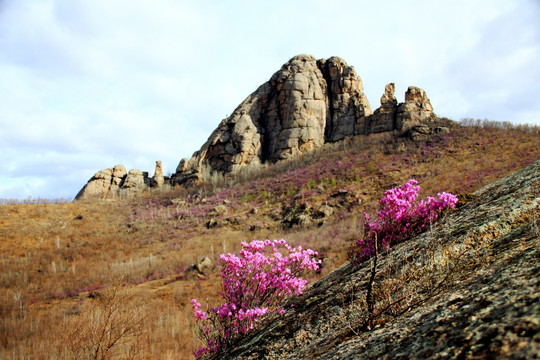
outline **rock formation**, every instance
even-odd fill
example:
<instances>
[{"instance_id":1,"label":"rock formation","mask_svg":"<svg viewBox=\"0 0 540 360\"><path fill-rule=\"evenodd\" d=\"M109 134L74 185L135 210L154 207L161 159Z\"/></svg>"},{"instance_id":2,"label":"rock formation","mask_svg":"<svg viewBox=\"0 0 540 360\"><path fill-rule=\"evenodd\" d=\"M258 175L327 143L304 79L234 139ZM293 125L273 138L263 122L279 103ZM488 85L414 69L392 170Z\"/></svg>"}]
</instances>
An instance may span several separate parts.
<instances>
[{"instance_id":1,"label":"rock formation","mask_svg":"<svg viewBox=\"0 0 540 360\"><path fill-rule=\"evenodd\" d=\"M310 150L320 148L326 141L337 141L349 136L366 133L366 117L372 113L368 102L362 91L362 83L355 70L338 57L318 60L309 55L300 55L294 57L289 61L264 84L244 100L228 118L223 120L200 150L196 152L189 161L182 161L177 172L173 178L173 182L182 183L203 178L212 172L233 173L244 167L291 158Z\"/></svg>"},{"instance_id":2,"label":"rock formation","mask_svg":"<svg viewBox=\"0 0 540 360\"><path fill-rule=\"evenodd\" d=\"M128 173L124 165L117 165L113 168L109 168L98 171L76 195L75 200L105 199L120 198L128 198L136 196L145 191L153 189L162 189L170 187L170 183L169 178L164 177L161 165L161 161L156 161L156 168L154 176L151 180L148 176L148 173L137 169L132 169Z\"/></svg>"},{"instance_id":3,"label":"rock formation","mask_svg":"<svg viewBox=\"0 0 540 360\"><path fill-rule=\"evenodd\" d=\"M209 179L215 174L233 174L243 168L256 167L263 163L289 159L322 146L328 142L335 142L351 136L393 131L400 135L409 134L415 126L419 126L436 118L428 98L422 89L411 87L406 91L404 103L398 104L394 94L394 84L387 84L380 106L373 115L368 101L362 90L363 85L354 68L338 57L317 60L311 55L297 55L290 60L265 83L243 101L228 118L223 120L199 151L195 152L190 160L182 159L172 179L173 183L185 184ZM432 132L430 127L427 132Z\"/></svg>"},{"instance_id":4,"label":"rock formation","mask_svg":"<svg viewBox=\"0 0 540 360\"><path fill-rule=\"evenodd\" d=\"M399 104L394 94L395 84L387 84L381 100L381 106L372 113L369 103L362 90L363 85L354 68L338 57L316 60L312 55L298 55L289 60L265 83L243 101L230 116L222 121L199 150L194 153L191 159L182 159L170 180L163 177L161 163L157 161L154 178L149 179L147 174L134 169L128 174L123 166L103 170L97 173L75 198L107 198L119 196L131 196L146 189L179 184L193 184L218 178L248 168L255 168L264 163L270 163L293 158L306 152L321 148L325 143L339 141L348 137L385 132L391 132L398 136L407 136L414 140L425 140L433 133L448 131L440 123L424 91L416 87L409 87L405 95L405 102Z\"/></svg>"},{"instance_id":5,"label":"rock formation","mask_svg":"<svg viewBox=\"0 0 540 360\"><path fill-rule=\"evenodd\" d=\"M156 165L154 175L152 179L153 181L153 185L159 187L163 185L164 183L164 179L162 167L162 162L160 161L156 161Z\"/></svg>"},{"instance_id":6,"label":"rock formation","mask_svg":"<svg viewBox=\"0 0 540 360\"><path fill-rule=\"evenodd\" d=\"M414 140L425 140L434 132L443 132L444 127L436 126L445 122L435 116L431 104L424 90L414 86L410 86L405 94L405 102L398 104L394 94L395 88L395 84L391 83L385 86L385 92L381 98L381 105L370 118L369 132L372 133L395 131L399 134L407 136Z\"/></svg>"},{"instance_id":7,"label":"rock formation","mask_svg":"<svg viewBox=\"0 0 540 360\"><path fill-rule=\"evenodd\" d=\"M308 287L302 296L293 299L284 305L286 314L262 322L258 329L227 350L213 357L223 359L324 359L328 360L365 359L535 359L538 354L540 326L538 319L540 299L540 279L538 214L540 209L540 160L524 169L470 194L468 201L433 225L432 229L379 254L372 290L374 295L372 312L365 302L371 275L372 260L355 266L347 263Z\"/></svg>"},{"instance_id":8,"label":"rock formation","mask_svg":"<svg viewBox=\"0 0 540 360\"><path fill-rule=\"evenodd\" d=\"M199 278L203 277L208 276L215 266L214 262L209 257L205 257L200 259L189 267L185 274L186 278L190 279Z\"/></svg>"},{"instance_id":9,"label":"rock formation","mask_svg":"<svg viewBox=\"0 0 540 360\"><path fill-rule=\"evenodd\" d=\"M396 115L398 104L397 100L394 93L395 91L395 83L391 83L386 85L384 94L382 96L380 101L382 106L375 110L370 123L370 133L376 133L390 131L394 130L396 127Z\"/></svg>"}]
</instances>

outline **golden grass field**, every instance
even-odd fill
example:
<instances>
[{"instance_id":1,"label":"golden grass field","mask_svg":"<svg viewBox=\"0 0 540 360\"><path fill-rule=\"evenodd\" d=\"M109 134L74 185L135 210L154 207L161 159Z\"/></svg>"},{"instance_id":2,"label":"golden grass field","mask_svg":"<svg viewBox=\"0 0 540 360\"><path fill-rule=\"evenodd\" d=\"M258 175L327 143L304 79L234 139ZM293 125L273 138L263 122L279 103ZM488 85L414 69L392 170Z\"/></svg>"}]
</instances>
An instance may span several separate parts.
<instances>
[{"instance_id":1,"label":"golden grass field","mask_svg":"<svg viewBox=\"0 0 540 360\"><path fill-rule=\"evenodd\" d=\"M24 204L0 205L0 359L189 359L200 344L192 315L190 299L196 297L204 306L218 304L220 289L219 267L205 275L187 272L189 266L205 256L217 262L221 253L239 251L241 241L285 238L289 243L318 250L324 257L323 270L314 277L323 276L347 260L347 250L353 240L362 235L363 211L374 212L384 191L413 177L419 180L423 196L445 190L458 194L469 193L540 158L540 136L537 131L506 130L485 126L455 128L447 137L435 141L415 143L383 136L360 137L327 147L317 153L286 164L278 164L229 185L217 184L191 189L178 188L168 193L150 194L135 200L97 201L51 204ZM314 211L324 205L333 206L333 214L310 224L283 226L282 219L291 214ZM224 205L225 210L215 211L218 205ZM218 225L208 225L213 218Z\"/></svg>"}]
</instances>

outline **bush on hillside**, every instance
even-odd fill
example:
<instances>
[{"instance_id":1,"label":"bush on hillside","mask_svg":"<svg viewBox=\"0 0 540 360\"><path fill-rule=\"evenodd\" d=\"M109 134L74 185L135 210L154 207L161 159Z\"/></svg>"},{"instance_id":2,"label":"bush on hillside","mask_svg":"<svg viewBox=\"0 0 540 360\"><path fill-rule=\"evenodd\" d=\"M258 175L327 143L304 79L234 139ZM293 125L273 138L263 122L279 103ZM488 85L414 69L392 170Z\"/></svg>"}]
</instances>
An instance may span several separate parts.
<instances>
[{"instance_id":1,"label":"bush on hillside","mask_svg":"<svg viewBox=\"0 0 540 360\"><path fill-rule=\"evenodd\" d=\"M194 316L200 324L200 337L207 344L195 352L196 357L215 352L232 343L240 336L251 330L262 317L271 313L283 314L286 310L280 305L283 298L293 295L301 295L308 281L299 277L307 270L317 270L321 261L315 257L319 254L311 249L293 248L283 240L271 240L259 241L255 240L250 243L242 242L242 249L237 257L233 254L221 255L222 269L220 274L223 278L223 290L221 294L224 299L224 303L207 311L200 310L201 304L195 299L191 300L194 311ZM281 253L285 250L286 254Z\"/></svg>"},{"instance_id":2,"label":"bush on hillside","mask_svg":"<svg viewBox=\"0 0 540 360\"><path fill-rule=\"evenodd\" d=\"M454 208L459 199L453 194L444 192L437 194L438 199L429 195L425 200L417 201L419 189L418 181L411 179L406 184L387 190L381 200L376 219L371 219L365 212L364 236L356 241L350 255L353 261L360 263L374 256L379 249L389 249L392 245L403 241L424 230L434 222L445 208Z\"/></svg>"}]
</instances>

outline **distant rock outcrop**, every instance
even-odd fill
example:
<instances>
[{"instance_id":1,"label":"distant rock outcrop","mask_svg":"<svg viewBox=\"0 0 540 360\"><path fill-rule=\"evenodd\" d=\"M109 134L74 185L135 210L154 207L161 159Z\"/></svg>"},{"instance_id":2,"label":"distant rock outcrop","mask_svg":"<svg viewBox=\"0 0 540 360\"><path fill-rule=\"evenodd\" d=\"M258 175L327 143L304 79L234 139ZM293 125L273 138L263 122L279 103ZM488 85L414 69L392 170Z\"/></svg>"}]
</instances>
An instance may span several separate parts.
<instances>
[{"instance_id":1,"label":"distant rock outcrop","mask_svg":"<svg viewBox=\"0 0 540 360\"><path fill-rule=\"evenodd\" d=\"M152 179L152 185L155 186L159 187L163 185L165 180L164 181L164 177L162 167L162 162L160 161L156 161L156 165L153 178Z\"/></svg>"},{"instance_id":2,"label":"distant rock outcrop","mask_svg":"<svg viewBox=\"0 0 540 360\"><path fill-rule=\"evenodd\" d=\"M321 147L326 141L338 141L347 136L366 133L366 117L372 113L368 102L362 91L362 83L355 70L338 57L318 60L309 55L298 55L289 61L265 83L243 101L229 117L223 120L199 151L188 161L182 160L172 180L178 184L201 179L212 172L233 173L244 167L291 158L307 151Z\"/></svg>"},{"instance_id":3,"label":"distant rock outcrop","mask_svg":"<svg viewBox=\"0 0 540 360\"><path fill-rule=\"evenodd\" d=\"M381 98L381 105L370 118L370 124L369 128L371 133L394 131L401 135L405 135L414 140L425 140L434 133L440 133L448 130L446 127L440 125L449 125L448 123L439 118L434 114L432 106L424 90L410 85L405 94L405 102L398 104L397 100L394 94L395 88L394 82L385 86L385 92Z\"/></svg>"},{"instance_id":4,"label":"distant rock outcrop","mask_svg":"<svg viewBox=\"0 0 540 360\"><path fill-rule=\"evenodd\" d=\"M151 180L147 173L137 169L132 169L128 173L124 165L117 165L113 168L109 168L98 171L76 195L75 200L105 199L120 198L128 198L136 196L145 191L153 189L163 189L170 186L169 178L163 176L161 161L156 161L156 167L154 176Z\"/></svg>"},{"instance_id":5,"label":"distant rock outcrop","mask_svg":"<svg viewBox=\"0 0 540 360\"><path fill-rule=\"evenodd\" d=\"M380 101L382 106L375 110L373 116L371 117L370 130L371 133L375 133L391 131L396 128L396 114L398 106L398 103L394 93L395 91L395 83L391 83L386 85L384 94L382 96Z\"/></svg>"},{"instance_id":6,"label":"distant rock outcrop","mask_svg":"<svg viewBox=\"0 0 540 360\"><path fill-rule=\"evenodd\" d=\"M171 179L164 179L160 162L156 163L155 177L149 179L148 174L132 169L128 174L122 165L96 173L75 199L131 196L147 189L180 184L194 184L230 174L235 174L242 169L257 168L262 164L294 158L302 154L322 147L325 143L336 142L352 136L386 132L391 132L397 136L406 136L414 140L424 140L436 132L448 131L434 113L430 102L424 90L410 86L405 94L405 102L399 104L394 94L395 88L393 83L387 85L381 100L381 106L373 112L362 89L363 85L354 68L338 57L316 60L312 55L298 55L289 60L265 83L243 101L228 118L223 119L200 149L189 159L182 159Z\"/></svg>"},{"instance_id":7,"label":"distant rock outcrop","mask_svg":"<svg viewBox=\"0 0 540 360\"><path fill-rule=\"evenodd\" d=\"M354 68L338 57L316 60L312 55L297 55L290 60L265 83L243 101L228 118L224 119L201 148L190 160L182 159L172 179L173 183L185 184L209 179L215 174L233 174L243 168L256 167L263 163L293 158L303 153L319 148L328 142L335 142L352 136L391 131L401 135L414 134L413 128L430 122L436 118L428 98L422 89L411 87L406 91L404 103L398 104L394 94L394 84L387 84L380 106L373 115L368 101L362 90L363 85ZM429 126L427 133L433 132Z\"/></svg>"}]
</instances>

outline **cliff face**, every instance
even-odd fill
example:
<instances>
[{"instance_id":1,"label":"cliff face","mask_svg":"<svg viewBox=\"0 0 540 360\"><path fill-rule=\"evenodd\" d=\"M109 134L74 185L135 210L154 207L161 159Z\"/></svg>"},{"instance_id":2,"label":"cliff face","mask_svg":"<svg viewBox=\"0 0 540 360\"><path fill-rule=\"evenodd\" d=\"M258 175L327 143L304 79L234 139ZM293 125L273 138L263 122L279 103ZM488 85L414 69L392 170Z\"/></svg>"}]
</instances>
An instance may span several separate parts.
<instances>
[{"instance_id":1,"label":"cliff face","mask_svg":"<svg viewBox=\"0 0 540 360\"><path fill-rule=\"evenodd\" d=\"M256 167L262 163L288 159L321 147L324 143L338 141L348 137L386 131L395 131L399 134L403 134L419 125L429 124L436 118L428 98L422 89L410 87L405 96L405 102L399 105L394 95L394 84L388 85L381 101L381 108L372 113L369 103L362 90L363 85L354 68L338 57L317 60L311 55L297 55L290 60L265 83L243 101L228 118L224 119L201 148L190 160L182 159L171 181L180 184L205 180L213 173L229 174L246 167ZM428 127L422 132L428 134L433 130Z\"/></svg>"},{"instance_id":2,"label":"cliff face","mask_svg":"<svg viewBox=\"0 0 540 360\"><path fill-rule=\"evenodd\" d=\"M370 285L372 260L355 267L348 263L316 282L300 297L292 300L284 308L289 309L285 315L263 322L258 330L225 353L219 354L214 358L244 359L389 359L536 358L538 351L540 327L538 316L540 309L539 273L540 239L538 214L540 206L540 160L526 168L480 190L464 199L458 209L449 213L430 230L379 255L374 280ZM367 288L371 286L374 297L372 312L366 302Z\"/></svg>"}]
</instances>

